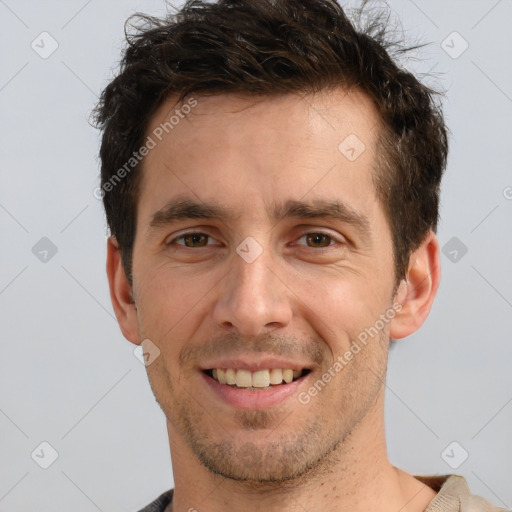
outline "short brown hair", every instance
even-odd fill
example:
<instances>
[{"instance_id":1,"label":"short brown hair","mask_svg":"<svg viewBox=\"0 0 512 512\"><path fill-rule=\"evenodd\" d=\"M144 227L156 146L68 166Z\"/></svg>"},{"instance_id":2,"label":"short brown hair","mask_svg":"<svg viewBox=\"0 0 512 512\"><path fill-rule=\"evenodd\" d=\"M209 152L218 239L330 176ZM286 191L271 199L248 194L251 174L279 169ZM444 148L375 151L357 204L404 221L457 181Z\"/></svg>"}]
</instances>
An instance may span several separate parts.
<instances>
[{"instance_id":1,"label":"short brown hair","mask_svg":"<svg viewBox=\"0 0 512 512\"><path fill-rule=\"evenodd\" d=\"M386 22L377 16L358 31L335 0L220 0L214 3L203 0L188 0L178 13L160 18L137 14L129 18L141 21L134 34L125 33L127 45L122 57L119 74L105 88L94 111L96 126L103 131L100 153L103 200L110 232L118 240L124 269L131 284L132 256L136 230L137 202L141 179L140 164L112 186L106 186L143 143L150 118L169 96L178 95L178 103L194 93L219 94L234 92L269 96L291 93L312 93L331 87L359 88L374 101L385 127L380 133L374 181L377 193L385 208L392 231L397 283L406 273L410 254L418 247L428 231L437 229L440 180L446 165L448 147L447 132L437 97L438 93L420 82L415 76L398 65L387 52L392 42L386 40Z\"/></svg>"}]
</instances>

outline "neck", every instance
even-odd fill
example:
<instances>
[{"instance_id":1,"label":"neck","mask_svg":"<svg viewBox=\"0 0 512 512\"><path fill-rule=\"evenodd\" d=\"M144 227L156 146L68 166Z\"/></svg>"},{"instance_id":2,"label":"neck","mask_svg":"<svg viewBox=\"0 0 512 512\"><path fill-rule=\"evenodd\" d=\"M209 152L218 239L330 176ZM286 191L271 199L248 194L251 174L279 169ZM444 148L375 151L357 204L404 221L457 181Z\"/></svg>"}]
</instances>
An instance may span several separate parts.
<instances>
[{"instance_id":1,"label":"neck","mask_svg":"<svg viewBox=\"0 0 512 512\"><path fill-rule=\"evenodd\" d=\"M214 474L199 463L177 432L168 423L175 485L172 512L216 512L240 509L246 511L285 512L336 512L342 511L361 512L377 508L381 512L422 512L437 493L411 475L392 466L387 457L383 420L383 414L371 414L363 419L350 435L320 464L302 477L277 484L266 484L234 481Z\"/></svg>"}]
</instances>

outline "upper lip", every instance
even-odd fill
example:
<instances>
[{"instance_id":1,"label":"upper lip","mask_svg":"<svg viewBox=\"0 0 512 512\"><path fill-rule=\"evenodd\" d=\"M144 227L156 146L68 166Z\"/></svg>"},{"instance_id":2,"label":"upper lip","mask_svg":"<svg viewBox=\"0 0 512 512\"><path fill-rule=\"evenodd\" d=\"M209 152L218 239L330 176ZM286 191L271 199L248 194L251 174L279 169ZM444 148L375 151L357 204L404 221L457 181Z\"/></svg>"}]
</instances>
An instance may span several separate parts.
<instances>
[{"instance_id":1,"label":"upper lip","mask_svg":"<svg viewBox=\"0 0 512 512\"><path fill-rule=\"evenodd\" d=\"M297 370L310 369L310 365L300 362L260 356L261 357L245 358L219 359L201 365L201 370L207 370L219 368L222 369L242 369L254 372L255 371L269 369L293 369Z\"/></svg>"}]
</instances>

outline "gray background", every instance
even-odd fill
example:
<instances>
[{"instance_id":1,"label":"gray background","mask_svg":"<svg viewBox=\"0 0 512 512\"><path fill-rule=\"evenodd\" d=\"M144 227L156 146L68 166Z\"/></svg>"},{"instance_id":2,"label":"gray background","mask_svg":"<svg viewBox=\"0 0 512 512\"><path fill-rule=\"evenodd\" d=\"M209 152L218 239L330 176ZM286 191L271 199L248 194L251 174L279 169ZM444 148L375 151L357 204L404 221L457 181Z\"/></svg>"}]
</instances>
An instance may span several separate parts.
<instances>
[{"instance_id":1,"label":"gray background","mask_svg":"<svg viewBox=\"0 0 512 512\"><path fill-rule=\"evenodd\" d=\"M134 511L173 485L164 417L151 394L144 367L133 354L134 346L124 339L112 314L104 267L107 230L101 203L92 194L98 183L98 133L87 124L88 114L118 61L123 41L123 21L136 10L157 14L165 12L164 1L56 1L0 0L1 71L0 78L1 153L0 222L1 236L0 267L0 511ZM390 356L386 417L389 452L392 463L417 474L456 473L466 476L473 491L504 507L512 508L512 344L510 338L512 311L512 66L512 1L390 0L390 6L402 21L407 39L433 42L405 65L413 70L437 73L432 83L447 90L445 112L451 132L451 151L443 188L439 238L446 254L442 255L442 283L430 318L417 334L397 343ZM52 40L39 35L46 30L59 45L56 51L44 60L31 46L34 40L40 52L51 49ZM51 448L39 445L45 441L58 452L58 458L46 470L39 466L51 462ZM46 236L57 250L51 251Z\"/></svg>"}]
</instances>

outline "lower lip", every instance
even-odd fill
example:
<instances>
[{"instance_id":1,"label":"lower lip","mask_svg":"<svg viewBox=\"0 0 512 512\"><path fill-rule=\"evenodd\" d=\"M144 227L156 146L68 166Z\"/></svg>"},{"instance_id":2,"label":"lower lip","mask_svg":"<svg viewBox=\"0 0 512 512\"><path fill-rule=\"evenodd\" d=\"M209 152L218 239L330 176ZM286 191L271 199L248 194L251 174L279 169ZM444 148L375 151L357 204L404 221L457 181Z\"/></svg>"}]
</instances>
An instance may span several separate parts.
<instances>
[{"instance_id":1,"label":"lower lip","mask_svg":"<svg viewBox=\"0 0 512 512\"><path fill-rule=\"evenodd\" d=\"M298 387L307 376L303 376L298 379L287 384L283 384L260 391L252 391L233 387L220 383L206 374L202 373L203 379L217 397L226 403L234 407L242 409L259 410L266 409L281 403L296 393Z\"/></svg>"}]
</instances>

